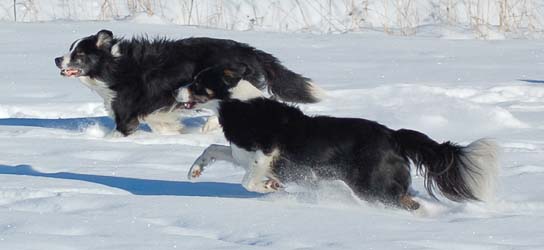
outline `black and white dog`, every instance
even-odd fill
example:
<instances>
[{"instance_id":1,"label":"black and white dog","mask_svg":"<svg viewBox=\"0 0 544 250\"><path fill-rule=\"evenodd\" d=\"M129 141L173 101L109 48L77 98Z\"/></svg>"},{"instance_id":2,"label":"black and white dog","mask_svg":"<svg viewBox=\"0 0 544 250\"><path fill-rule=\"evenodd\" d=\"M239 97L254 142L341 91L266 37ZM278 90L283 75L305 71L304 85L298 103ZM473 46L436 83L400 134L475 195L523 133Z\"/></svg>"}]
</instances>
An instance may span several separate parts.
<instances>
[{"instance_id":1,"label":"black and white dog","mask_svg":"<svg viewBox=\"0 0 544 250\"><path fill-rule=\"evenodd\" d=\"M180 112L171 112L182 107L176 103L179 88L190 83L197 73L210 66L231 61L244 63L253 69L246 79L259 89L267 88L276 97L287 102L308 103L318 102L318 89L309 79L291 71L281 65L278 59L269 54L245 44L230 40L207 38L190 38L178 40L157 39L151 40L143 38L122 39L114 37L111 31L101 30L96 34L76 40L70 47L69 51L66 55L55 58L55 63L61 70L61 75L68 77L77 77L87 86L98 93L104 100L106 109L115 120L117 130L126 136L135 131L141 121L145 121L155 131L162 133L179 133L183 128L177 116Z\"/></svg>"},{"instance_id":2,"label":"black and white dog","mask_svg":"<svg viewBox=\"0 0 544 250\"><path fill-rule=\"evenodd\" d=\"M408 129L392 130L376 122L363 119L320 116L311 117L304 114L298 109L289 105L260 97L260 91L244 79L247 73L247 66L230 64L226 66L219 66L202 71L192 84L183 91L189 106L203 106L216 109L226 138L231 146L210 145L193 164L188 174L189 180L199 177L206 166L216 160L228 161L243 166L247 171L241 184L248 190L263 193L277 191L287 182L299 181L312 176L323 179L338 179L344 181L358 196L367 200L379 201L410 210L416 209L420 206L408 192L411 182L410 167L411 161L418 172L424 176L427 191L434 197L433 191L439 190L444 196L454 201L475 200L486 200L492 195L498 166L496 145L491 141L482 138L464 147L450 142L438 143L422 133Z\"/></svg>"}]
</instances>

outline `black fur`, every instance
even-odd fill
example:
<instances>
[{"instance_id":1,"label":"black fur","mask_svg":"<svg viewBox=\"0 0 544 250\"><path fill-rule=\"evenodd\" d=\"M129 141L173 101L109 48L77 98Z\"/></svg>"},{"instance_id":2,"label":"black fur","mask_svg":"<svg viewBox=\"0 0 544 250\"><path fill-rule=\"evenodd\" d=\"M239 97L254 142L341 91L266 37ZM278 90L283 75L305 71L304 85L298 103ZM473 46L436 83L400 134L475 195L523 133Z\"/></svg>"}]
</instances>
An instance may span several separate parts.
<instances>
[{"instance_id":1,"label":"black fur","mask_svg":"<svg viewBox=\"0 0 544 250\"><path fill-rule=\"evenodd\" d=\"M292 102L309 103L318 101L311 93L309 80L283 67L277 59L269 54L245 44L230 40L207 38L190 38L178 40L137 38L127 39L114 38L111 31L103 30L94 35L84 38L70 47L70 63L63 69L63 56L55 59L57 66L62 69L61 74L79 77L89 77L106 83L110 89L116 93L111 105L118 131L126 135L130 134L138 127L139 119L144 117L155 111L175 104L178 88L189 84L197 73L206 68L218 64L229 62L242 62L252 68L251 74L246 75L246 79L256 86L262 89L268 86L270 91L281 99ZM121 55L114 55L112 50L116 50Z\"/></svg>"},{"instance_id":2,"label":"black fur","mask_svg":"<svg viewBox=\"0 0 544 250\"><path fill-rule=\"evenodd\" d=\"M450 142L440 144L431 139L426 135L417 131L401 129L394 133L395 139L399 145L399 150L404 157L413 161L419 173L425 176L425 186L429 193L434 197L432 190L436 188L441 191L443 195L452 200L457 201L461 201L465 199L477 200L478 199L473 193L469 186L465 185L462 174L458 166L465 166L460 156L463 155L462 147ZM482 169L474 169L468 168L464 170L470 172L477 178Z\"/></svg>"},{"instance_id":3,"label":"black fur","mask_svg":"<svg viewBox=\"0 0 544 250\"><path fill-rule=\"evenodd\" d=\"M491 183L494 172L496 151L492 142L479 141L464 147L449 142L438 143L420 132L405 129L393 130L373 121L354 118L338 118L323 116L310 117L304 114L298 109L289 105L260 97L243 100L232 99L238 86L249 72L245 65L231 63L226 65L219 65L205 70L198 75L188 89L191 101L205 103L214 100L220 100L217 108L219 119L226 138L231 144L250 152L262 151L266 155L275 156L272 168L273 173L279 181L286 182L303 180L315 174L319 178L342 180L350 186L357 195L370 200L377 200L415 210L419 205L411 199L408 190L411 182L410 167L412 161L417 171L425 177L425 185L428 192L435 198L434 191L438 190L445 196L453 201L479 200L485 187L477 183ZM489 169L484 169L482 164L489 164Z\"/></svg>"},{"instance_id":4,"label":"black fur","mask_svg":"<svg viewBox=\"0 0 544 250\"><path fill-rule=\"evenodd\" d=\"M248 79L248 76L252 75L252 69L247 65L243 63L238 63L230 62L228 63L220 64L204 69L196 75L192 83L186 87L189 93L189 100L183 100L181 101L204 103L211 99L215 99L224 100L231 99L231 89L237 86L241 79Z\"/></svg>"},{"instance_id":5,"label":"black fur","mask_svg":"<svg viewBox=\"0 0 544 250\"><path fill-rule=\"evenodd\" d=\"M460 159L463 155L463 147L447 142L441 144L416 131L402 129L395 131L373 121L353 118L338 118L323 116L310 117L303 114L299 109L266 98L256 98L248 101L226 100L221 102L219 108L219 120L228 141L248 151L262 150L266 154L278 149L280 155L274 164L273 171L280 181L285 182L301 180L313 173L320 178L342 180L349 185L356 194L366 199L377 200L400 206L399 200L407 195L411 181L410 168L411 159L419 171L424 172L428 190L432 195L435 184L446 197L455 200L478 200L459 172L470 171L476 179L480 170L463 163Z\"/></svg>"}]
</instances>

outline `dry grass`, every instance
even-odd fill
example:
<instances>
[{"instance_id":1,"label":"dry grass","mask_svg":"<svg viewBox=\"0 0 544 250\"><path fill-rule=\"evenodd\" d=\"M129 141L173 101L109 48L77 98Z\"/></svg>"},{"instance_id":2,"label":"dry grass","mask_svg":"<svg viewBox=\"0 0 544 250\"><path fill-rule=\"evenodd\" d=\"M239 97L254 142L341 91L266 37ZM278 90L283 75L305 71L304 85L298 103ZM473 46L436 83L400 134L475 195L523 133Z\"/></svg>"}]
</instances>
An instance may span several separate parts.
<instances>
[{"instance_id":1,"label":"dry grass","mask_svg":"<svg viewBox=\"0 0 544 250\"><path fill-rule=\"evenodd\" d=\"M331 33L339 33L372 29L380 29L388 33L407 36L416 34L423 21L431 15L443 25L471 27L476 36L485 39L491 29L503 33L523 33L540 32L544 29L541 21L544 10L537 11L543 4L535 4L535 0L257 0L253 2L242 0L103 0L50 0L57 3L55 18L78 19L81 15L83 4L100 7L88 12L97 14L86 19L107 20L122 18L140 13L145 13L150 16L160 16L177 24L190 25L198 25L229 29L264 29L282 31L307 31ZM15 6L11 0L0 0L0 20L13 20L13 10L17 10L18 21L40 21L41 1L31 0L16 0ZM430 13L419 6L432 5L439 13Z\"/></svg>"}]
</instances>

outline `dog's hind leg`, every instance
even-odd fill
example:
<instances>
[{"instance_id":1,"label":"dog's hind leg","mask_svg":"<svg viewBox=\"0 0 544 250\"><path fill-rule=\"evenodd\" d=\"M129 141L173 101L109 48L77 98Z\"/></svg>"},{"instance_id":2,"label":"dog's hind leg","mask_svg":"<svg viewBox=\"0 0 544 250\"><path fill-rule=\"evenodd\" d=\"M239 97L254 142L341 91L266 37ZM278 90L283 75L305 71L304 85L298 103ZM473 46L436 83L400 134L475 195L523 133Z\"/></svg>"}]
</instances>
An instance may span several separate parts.
<instances>
[{"instance_id":1,"label":"dog's hind leg","mask_svg":"<svg viewBox=\"0 0 544 250\"><path fill-rule=\"evenodd\" d=\"M416 201L413 200L413 197L412 197L407 194L406 195L402 195L399 200L399 203L401 207L407 210L416 210L420 208L420 204Z\"/></svg>"},{"instance_id":2,"label":"dog's hind leg","mask_svg":"<svg viewBox=\"0 0 544 250\"><path fill-rule=\"evenodd\" d=\"M200 177L206 166L212 163L217 160L221 160L230 162L234 163L234 160L232 156L232 151L230 146L219 145L217 144L213 144L204 150L204 151L197 159L193 164L190 169L188 173L188 179L194 179Z\"/></svg>"},{"instance_id":3,"label":"dog's hind leg","mask_svg":"<svg viewBox=\"0 0 544 250\"><path fill-rule=\"evenodd\" d=\"M179 134L183 132L183 125L180 121L181 117L179 113L173 112L155 112L150 114L143 119L146 122L153 132L158 133L164 135L174 135Z\"/></svg>"},{"instance_id":4,"label":"dog's hind leg","mask_svg":"<svg viewBox=\"0 0 544 250\"><path fill-rule=\"evenodd\" d=\"M409 193L409 188L411 184L411 180L409 164L405 159L393 152L384 152L382 157L377 161L370 178L368 183L370 184L368 192L369 198L374 199L393 206L403 208L409 210L415 210L419 208L419 203L413 200ZM361 187L359 190L364 191ZM368 161L367 164L371 164Z\"/></svg>"},{"instance_id":5,"label":"dog's hind leg","mask_svg":"<svg viewBox=\"0 0 544 250\"><path fill-rule=\"evenodd\" d=\"M255 152L252 160L249 164L247 171L243 179L242 184L248 191L263 193L267 193L276 191L282 186L276 178L270 178L272 165L273 165L274 161L278 154L278 151L276 150L269 154L266 154L260 150ZM268 180L262 180L265 178L269 178Z\"/></svg>"}]
</instances>

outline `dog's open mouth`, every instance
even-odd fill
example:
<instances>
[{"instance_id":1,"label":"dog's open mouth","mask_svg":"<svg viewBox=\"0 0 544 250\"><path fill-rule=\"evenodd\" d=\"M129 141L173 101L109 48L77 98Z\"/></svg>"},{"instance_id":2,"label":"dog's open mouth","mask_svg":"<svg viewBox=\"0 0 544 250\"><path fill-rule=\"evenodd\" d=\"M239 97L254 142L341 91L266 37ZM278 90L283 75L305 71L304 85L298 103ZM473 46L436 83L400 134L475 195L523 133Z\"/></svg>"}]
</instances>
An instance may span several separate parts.
<instances>
[{"instance_id":1,"label":"dog's open mouth","mask_svg":"<svg viewBox=\"0 0 544 250\"><path fill-rule=\"evenodd\" d=\"M192 101L188 102L185 102L181 103L183 107L183 108L187 109L191 109L194 108L195 104L196 106L196 102Z\"/></svg>"},{"instance_id":2,"label":"dog's open mouth","mask_svg":"<svg viewBox=\"0 0 544 250\"><path fill-rule=\"evenodd\" d=\"M81 75L81 70L79 69L72 68L68 68L66 69L62 69L61 71L61 75L65 76L70 77L74 76L77 77Z\"/></svg>"}]
</instances>

